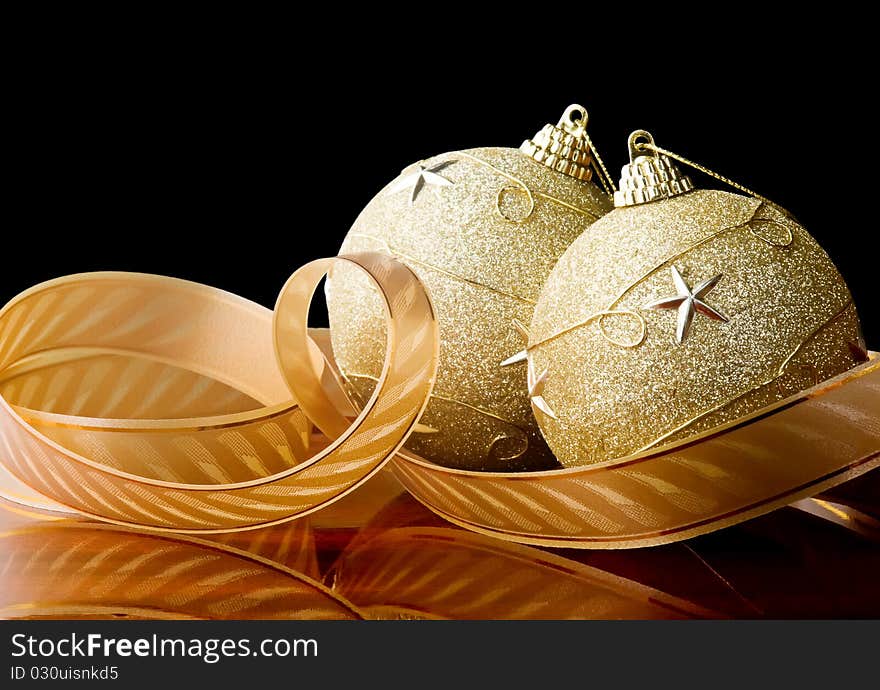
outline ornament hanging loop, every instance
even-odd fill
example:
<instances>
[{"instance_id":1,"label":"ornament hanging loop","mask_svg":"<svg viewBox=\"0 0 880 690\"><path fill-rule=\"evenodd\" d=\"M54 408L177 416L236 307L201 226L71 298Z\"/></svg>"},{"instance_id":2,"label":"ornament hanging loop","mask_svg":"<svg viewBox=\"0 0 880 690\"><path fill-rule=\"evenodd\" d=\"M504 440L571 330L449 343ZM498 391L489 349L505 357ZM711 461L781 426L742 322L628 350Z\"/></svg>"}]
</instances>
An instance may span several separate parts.
<instances>
[{"instance_id":1,"label":"ornament hanging loop","mask_svg":"<svg viewBox=\"0 0 880 690\"><path fill-rule=\"evenodd\" d=\"M581 137L584 135L588 121L588 112L585 107L578 104L572 104L567 107L562 116L557 124L557 128L561 129L574 136Z\"/></svg>"},{"instance_id":2,"label":"ornament hanging loop","mask_svg":"<svg viewBox=\"0 0 880 690\"><path fill-rule=\"evenodd\" d=\"M619 188L613 195L615 207L632 206L650 202L659 199L667 199L690 191L694 188L691 180L680 172L675 165L654 142L653 136L645 130L636 130L629 135L628 142L630 162L622 168Z\"/></svg>"},{"instance_id":3,"label":"ornament hanging loop","mask_svg":"<svg viewBox=\"0 0 880 690\"><path fill-rule=\"evenodd\" d=\"M607 194L613 195L616 190L616 186L607 169L597 149L587 133L587 127L589 116L586 108L578 104L571 104L566 109L557 126L576 137L583 138L586 142L592 154L591 164L598 174L600 183Z\"/></svg>"},{"instance_id":4,"label":"ornament hanging loop","mask_svg":"<svg viewBox=\"0 0 880 690\"><path fill-rule=\"evenodd\" d=\"M628 142L630 163L634 162L636 158L643 155L647 152L651 152L655 157L658 155L657 148L655 144L653 136L646 130L636 130L629 135Z\"/></svg>"},{"instance_id":5,"label":"ornament hanging loop","mask_svg":"<svg viewBox=\"0 0 880 690\"><path fill-rule=\"evenodd\" d=\"M776 208L780 208L776 203L752 190L702 165L688 159L683 156L670 151L656 145L651 135L643 130L639 130L630 134L630 155L632 160L634 146L640 153L636 155L644 155L644 152L648 151L659 157L666 157L688 166L721 182L747 195ZM640 141L634 141L635 135L647 135L648 140ZM788 216L788 212L782 209Z\"/></svg>"},{"instance_id":6,"label":"ornament hanging loop","mask_svg":"<svg viewBox=\"0 0 880 690\"><path fill-rule=\"evenodd\" d=\"M591 181L594 167L599 174L599 181L610 196L616 188L588 135L586 129L589 118L587 108L578 104L572 104L567 107L556 125L546 124L533 138L525 140L520 147L520 151L542 164L564 174L585 181Z\"/></svg>"}]
</instances>

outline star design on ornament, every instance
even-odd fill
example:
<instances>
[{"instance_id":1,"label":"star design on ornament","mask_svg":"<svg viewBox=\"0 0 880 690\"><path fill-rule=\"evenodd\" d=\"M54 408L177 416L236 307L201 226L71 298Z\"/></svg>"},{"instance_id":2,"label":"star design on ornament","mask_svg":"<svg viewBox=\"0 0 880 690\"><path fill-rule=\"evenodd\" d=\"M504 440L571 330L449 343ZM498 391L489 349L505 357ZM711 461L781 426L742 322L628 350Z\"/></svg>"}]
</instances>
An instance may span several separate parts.
<instances>
[{"instance_id":1,"label":"star design on ornament","mask_svg":"<svg viewBox=\"0 0 880 690\"><path fill-rule=\"evenodd\" d=\"M528 392L532 405L546 415L555 420L559 419L544 398L543 393L549 374L548 369L544 369L540 375L536 375L534 365L530 357L527 361L527 380Z\"/></svg>"},{"instance_id":2,"label":"star design on ornament","mask_svg":"<svg viewBox=\"0 0 880 690\"><path fill-rule=\"evenodd\" d=\"M504 367L512 365L527 360L528 356L528 349L524 349L501 362L499 366ZM527 346L530 335L528 330L524 324L517 319L513 319L513 324L514 328L522 339Z\"/></svg>"},{"instance_id":3,"label":"star design on ornament","mask_svg":"<svg viewBox=\"0 0 880 690\"><path fill-rule=\"evenodd\" d=\"M727 316L705 303L704 298L717 284L722 279L723 273L700 283L692 289L687 284L674 264L671 268L673 280L678 291L677 295L660 299L645 305L643 308L657 310L674 309L678 311L678 317L676 337L679 344L683 342L689 333L695 313L699 313L713 320L725 322L729 321Z\"/></svg>"},{"instance_id":4,"label":"star design on ornament","mask_svg":"<svg viewBox=\"0 0 880 690\"><path fill-rule=\"evenodd\" d=\"M537 375L532 360L528 357L528 349L524 349L501 362L500 366L504 367L524 361L527 361L527 386L530 399L535 408L555 420L558 418L543 396L543 391L549 376L548 368ZM512 325L527 345L530 338L530 334L526 326L515 318Z\"/></svg>"},{"instance_id":5,"label":"star design on ornament","mask_svg":"<svg viewBox=\"0 0 880 690\"><path fill-rule=\"evenodd\" d=\"M454 185L452 181L442 176L439 172L456 163L456 160L447 160L429 167L424 166L421 162L416 165L418 169L414 172L401 178L389 188L389 193L393 194L405 190L410 190L409 206L412 206L422 189L427 185L431 185L440 187Z\"/></svg>"}]
</instances>

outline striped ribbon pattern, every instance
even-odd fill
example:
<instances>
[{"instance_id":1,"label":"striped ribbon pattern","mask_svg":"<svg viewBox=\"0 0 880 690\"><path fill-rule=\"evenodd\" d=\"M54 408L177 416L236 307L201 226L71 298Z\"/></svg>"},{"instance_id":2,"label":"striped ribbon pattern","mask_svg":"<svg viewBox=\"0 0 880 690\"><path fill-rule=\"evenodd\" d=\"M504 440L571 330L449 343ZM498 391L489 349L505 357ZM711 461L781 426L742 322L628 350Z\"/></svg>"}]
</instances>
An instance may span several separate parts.
<instances>
[{"instance_id":1,"label":"striped ribbon pattern","mask_svg":"<svg viewBox=\"0 0 880 690\"><path fill-rule=\"evenodd\" d=\"M10 476L35 493L29 502L45 497L74 511L105 521L154 529L203 532L243 529L285 521L313 512L350 492L380 468L404 441L421 413L432 388L438 353L437 326L428 296L413 273L401 263L374 253L312 262L295 272L283 289L274 312L222 291L175 279L138 274L102 273L71 276L39 285L13 299L0 313L0 458ZM348 261L372 277L386 301L389 337L385 368L373 396L353 422L340 413L322 384L324 362L308 335L307 318L311 295L334 261ZM218 383L202 386L196 394L209 409L231 405L235 412L193 417L156 417L156 399L180 377L197 375ZM101 387L111 400L84 402L69 368L85 367L91 378L90 391ZM72 409L131 410L141 400L139 418L85 416L53 411L65 406ZM310 457L309 444L312 422L335 441ZM134 375L108 380L120 368L119 358L135 361ZM27 391L29 404L45 402L40 408L24 407L10 393ZM201 406L191 399L182 408L187 415ZM225 391L218 401L216 385L234 389L239 397Z\"/></svg>"},{"instance_id":2,"label":"striped ribbon pattern","mask_svg":"<svg viewBox=\"0 0 880 690\"><path fill-rule=\"evenodd\" d=\"M447 520L472 530L521 543L570 548L630 548L678 541L744 521L821 492L880 466L880 359L875 353L868 363L776 405L681 443L625 458L579 468L522 474L482 473L438 467L408 453L398 454L392 466L396 476L415 497Z\"/></svg>"},{"instance_id":3,"label":"striped ribbon pattern","mask_svg":"<svg viewBox=\"0 0 880 690\"><path fill-rule=\"evenodd\" d=\"M370 618L517 619L679 619L720 617L718 613L619 576L540 550L454 529L419 526L365 531L367 538L355 538L345 549L327 579L333 583L333 590L352 602Z\"/></svg>"},{"instance_id":4,"label":"striped ribbon pattern","mask_svg":"<svg viewBox=\"0 0 880 690\"><path fill-rule=\"evenodd\" d=\"M122 527L65 520L26 526L0 533L0 574L4 581L0 594L0 618L31 618L242 619L358 619L362 616L352 605L314 579L244 543L235 545L179 535L158 535ZM294 550L309 533L307 521L299 521L286 528ZM258 536L262 531L247 532Z\"/></svg>"}]
</instances>

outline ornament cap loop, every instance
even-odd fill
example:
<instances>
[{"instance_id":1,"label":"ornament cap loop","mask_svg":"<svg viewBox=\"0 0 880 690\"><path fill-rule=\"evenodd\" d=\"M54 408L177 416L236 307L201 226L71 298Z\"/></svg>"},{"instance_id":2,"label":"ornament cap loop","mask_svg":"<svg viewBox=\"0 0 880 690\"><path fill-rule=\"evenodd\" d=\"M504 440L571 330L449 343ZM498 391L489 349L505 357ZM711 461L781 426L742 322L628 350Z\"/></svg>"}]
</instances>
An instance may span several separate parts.
<instances>
[{"instance_id":1,"label":"ornament cap loop","mask_svg":"<svg viewBox=\"0 0 880 690\"><path fill-rule=\"evenodd\" d=\"M653 136L647 130L636 130L630 134L628 140L630 163L634 162L637 157L646 155L646 153L656 155L656 147Z\"/></svg>"},{"instance_id":2,"label":"ornament cap loop","mask_svg":"<svg viewBox=\"0 0 880 690\"><path fill-rule=\"evenodd\" d=\"M589 181L592 177L592 154L589 138L586 133L588 114L586 108L578 104L571 104L564 112L556 125L546 124L533 138L525 140L519 150L542 164L557 171L584 181Z\"/></svg>"},{"instance_id":3,"label":"ornament cap loop","mask_svg":"<svg viewBox=\"0 0 880 690\"><path fill-rule=\"evenodd\" d=\"M567 107L556 126L556 127L576 136L581 136L585 132L588 121L588 113L585 107L578 104L572 104Z\"/></svg>"},{"instance_id":4,"label":"ornament cap loop","mask_svg":"<svg viewBox=\"0 0 880 690\"><path fill-rule=\"evenodd\" d=\"M679 195L691 191L694 187L689 177L682 173L672 159L661 153L655 144L653 136L645 130L636 130L630 134L628 141L630 163L622 167L619 190L614 193L614 207L631 206Z\"/></svg>"}]
</instances>

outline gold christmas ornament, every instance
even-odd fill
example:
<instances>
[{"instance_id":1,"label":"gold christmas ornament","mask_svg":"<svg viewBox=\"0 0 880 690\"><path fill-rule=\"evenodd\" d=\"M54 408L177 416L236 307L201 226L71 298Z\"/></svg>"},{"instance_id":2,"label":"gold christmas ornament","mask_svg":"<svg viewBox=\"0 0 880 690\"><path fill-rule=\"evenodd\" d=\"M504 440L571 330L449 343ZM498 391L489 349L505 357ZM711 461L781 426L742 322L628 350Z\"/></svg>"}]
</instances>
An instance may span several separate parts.
<instances>
[{"instance_id":1,"label":"gold christmas ornament","mask_svg":"<svg viewBox=\"0 0 880 690\"><path fill-rule=\"evenodd\" d=\"M561 254L592 222L611 209L611 198L591 181L594 164L604 173L586 132L587 110L572 104L557 125L547 125L519 149L484 148L446 153L409 166L368 204L353 225L339 252L382 251L407 264L428 287L440 326L441 362L432 399L406 447L442 465L478 470L532 470L559 467L540 435L529 402L529 394L520 367L499 366L525 345L515 323L528 323L545 279ZM370 281L341 265L331 272L326 288L334 354L354 398L366 398L381 370L386 340L381 299Z\"/></svg>"},{"instance_id":2,"label":"gold christmas ornament","mask_svg":"<svg viewBox=\"0 0 880 690\"><path fill-rule=\"evenodd\" d=\"M613 209L573 243L550 274L533 314L528 351L529 382L540 382L539 397L532 400L542 432L560 462L569 467L605 461L663 446L744 416L837 375L867 360L856 309L844 280L822 248L790 215L762 197L698 189L677 168L672 158L710 172L656 146L648 132L635 132L630 138L630 163L624 167Z\"/></svg>"}]
</instances>

